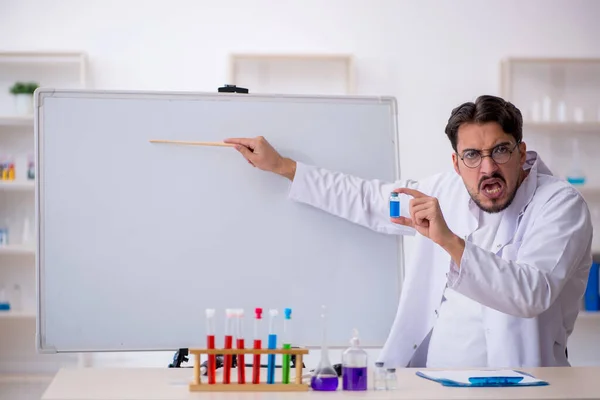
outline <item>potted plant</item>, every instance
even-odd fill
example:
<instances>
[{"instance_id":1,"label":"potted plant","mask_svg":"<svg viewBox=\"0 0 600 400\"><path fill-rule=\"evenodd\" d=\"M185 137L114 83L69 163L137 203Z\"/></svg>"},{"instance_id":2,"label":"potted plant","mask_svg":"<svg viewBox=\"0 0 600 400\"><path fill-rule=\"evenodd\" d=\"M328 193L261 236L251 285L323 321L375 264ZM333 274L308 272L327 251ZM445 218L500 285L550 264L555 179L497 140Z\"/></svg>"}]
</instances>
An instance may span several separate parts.
<instances>
[{"instance_id":1,"label":"potted plant","mask_svg":"<svg viewBox=\"0 0 600 400\"><path fill-rule=\"evenodd\" d=\"M16 114L21 115L29 115L33 114L33 92L40 86L35 82L16 82L10 89L10 93L14 95L15 99Z\"/></svg>"}]
</instances>

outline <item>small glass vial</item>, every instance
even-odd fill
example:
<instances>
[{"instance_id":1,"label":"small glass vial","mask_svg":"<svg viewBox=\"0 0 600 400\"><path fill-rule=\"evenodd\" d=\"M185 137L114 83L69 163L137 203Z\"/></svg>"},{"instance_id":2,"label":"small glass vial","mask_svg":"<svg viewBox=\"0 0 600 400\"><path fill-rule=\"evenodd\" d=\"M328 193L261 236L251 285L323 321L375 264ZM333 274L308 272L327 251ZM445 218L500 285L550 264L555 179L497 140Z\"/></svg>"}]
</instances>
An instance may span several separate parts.
<instances>
[{"instance_id":1,"label":"small glass vial","mask_svg":"<svg viewBox=\"0 0 600 400\"><path fill-rule=\"evenodd\" d=\"M27 177L28 180L34 180L35 178L35 163L33 154L29 154L28 157Z\"/></svg>"},{"instance_id":2,"label":"small glass vial","mask_svg":"<svg viewBox=\"0 0 600 400\"><path fill-rule=\"evenodd\" d=\"M4 285L0 284L0 311L7 311L11 310L10 303L8 297L8 295L6 289Z\"/></svg>"},{"instance_id":3,"label":"small glass vial","mask_svg":"<svg viewBox=\"0 0 600 400\"><path fill-rule=\"evenodd\" d=\"M399 193L393 192L390 195L390 217L392 218L396 218L400 217L400 200L398 194Z\"/></svg>"},{"instance_id":4,"label":"small glass vial","mask_svg":"<svg viewBox=\"0 0 600 400\"><path fill-rule=\"evenodd\" d=\"M386 390L386 371L383 366L384 366L384 362L376 362L375 365L376 367L374 373L374 389L377 390Z\"/></svg>"},{"instance_id":5,"label":"small glass vial","mask_svg":"<svg viewBox=\"0 0 600 400\"><path fill-rule=\"evenodd\" d=\"M397 388L397 377L395 368L388 368L386 372L386 376L385 381L386 379L386 386L387 390L396 390Z\"/></svg>"},{"instance_id":6,"label":"small glass vial","mask_svg":"<svg viewBox=\"0 0 600 400\"><path fill-rule=\"evenodd\" d=\"M22 311L22 292L21 287L19 284L15 284L12 289L11 304L11 308L15 311Z\"/></svg>"}]
</instances>

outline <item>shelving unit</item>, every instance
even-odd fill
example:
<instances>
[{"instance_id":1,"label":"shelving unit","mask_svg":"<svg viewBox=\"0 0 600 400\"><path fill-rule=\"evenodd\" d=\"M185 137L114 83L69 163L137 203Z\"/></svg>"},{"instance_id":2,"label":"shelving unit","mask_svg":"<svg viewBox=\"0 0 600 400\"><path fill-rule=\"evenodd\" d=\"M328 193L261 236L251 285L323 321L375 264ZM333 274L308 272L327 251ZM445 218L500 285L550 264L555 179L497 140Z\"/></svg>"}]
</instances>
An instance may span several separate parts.
<instances>
[{"instance_id":1,"label":"shelving unit","mask_svg":"<svg viewBox=\"0 0 600 400\"><path fill-rule=\"evenodd\" d=\"M35 237L35 217L34 210L35 180L29 180L27 176L28 161L34 155L34 115L15 115L16 107L8 88L18 81L35 82L41 87L66 88L87 88L87 55L82 52L13 52L0 52L0 160L9 155L15 162L15 181L0 180L0 225L8 226L9 236L8 245L0 247L0 284L5 287L9 297L20 293L21 298L16 300L21 306L18 310L8 311L0 311L0 329L3 340L0 344L0 375L7 372L26 373L39 373L38 368L51 369L52 359L56 359L55 367L59 368L69 361L64 357L46 357L44 365L40 365L32 341L35 337L36 297L35 266L36 244L25 239ZM23 235L26 220L29 225L29 236ZM19 365L22 371L12 371L14 365ZM16 286L20 287L19 291L7 290Z\"/></svg>"},{"instance_id":2,"label":"shelving unit","mask_svg":"<svg viewBox=\"0 0 600 400\"><path fill-rule=\"evenodd\" d=\"M302 94L313 94L346 95L355 93L355 77L353 56L348 54L272 54L256 53L254 54L234 54L230 56L229 83L248 88L251 93L260 93L283 94L289 93Z\"/></svg>"},{"instance_id":3,"label":"shelving unit","mask_svg":"<svg viewBox=\"0 0 600 400\"><path fill-rule=\"evenodd\" d=\"M529 150L536 150L555 176L566 179L570 172L580 168L585 176L585 184L577 187L586 200L591 212L595 231L600 230L600 171L598 157L600 150L600 58L558 58L554 57L538 58L519 57L506 59L501 62L500 84L502 97L513 103L521 110L524 120L524 140ZM593 252L600 252L600 235L594 235Z\"/></svg>"}]
</instances>

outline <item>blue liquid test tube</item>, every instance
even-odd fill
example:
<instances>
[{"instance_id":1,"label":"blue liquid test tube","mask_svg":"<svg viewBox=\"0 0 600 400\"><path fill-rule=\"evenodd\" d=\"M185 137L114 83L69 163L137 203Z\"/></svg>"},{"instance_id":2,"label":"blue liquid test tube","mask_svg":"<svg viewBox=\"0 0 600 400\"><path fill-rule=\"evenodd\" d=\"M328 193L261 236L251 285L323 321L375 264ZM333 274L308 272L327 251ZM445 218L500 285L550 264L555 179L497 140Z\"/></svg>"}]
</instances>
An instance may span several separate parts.
<instances>
[{"instance_id":1,"label":"blue liquid test tube","mask_svg":"<svg viewBox=\"0 0 600 400\"><path fill-rule=\"evenodd\" d=\"M269 324L268 349L276 349L277 343L277 337L275 329L275 319L278 315L278 311L276 309L272 309L268 311L270 316ZM275 354L268 354L267 375L267 384L275 384Z\"/></svg>"},{"instance_id":2,"label":"blue liquid test tube","mask_svg":"<svg viewBox=\"0 0 600 400\"><path fill-rule=\"evenodd\" d=\"M401 217L400 216L400 200L398 194L399 193L393 192L390 195L390 217L395 218Z\"/></svg>"}]
</instances>

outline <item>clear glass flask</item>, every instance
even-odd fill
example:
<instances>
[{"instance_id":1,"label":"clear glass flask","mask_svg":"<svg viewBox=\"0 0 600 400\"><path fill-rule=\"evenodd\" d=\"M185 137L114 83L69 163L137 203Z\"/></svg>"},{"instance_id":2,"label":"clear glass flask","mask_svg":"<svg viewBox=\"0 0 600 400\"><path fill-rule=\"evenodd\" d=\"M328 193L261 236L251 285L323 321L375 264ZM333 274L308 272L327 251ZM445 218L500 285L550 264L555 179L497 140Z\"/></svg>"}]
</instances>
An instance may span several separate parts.
<instances>
[{"instance_id":1,"label":"clear glass flask","mask_svg":"<svg viewBox=\"0 0 600 400\"><path fill-rule=\"evenodd\" d=\"M327 325L326 312L325 306L323 306L321 315L322 319L322 338L321 355L319 363L316 369L315 369L311 378L311 389L318 391L333 391L337 390L339 383L339 378L329 359L326 330Z\"/></svg>"}]
</instances>

